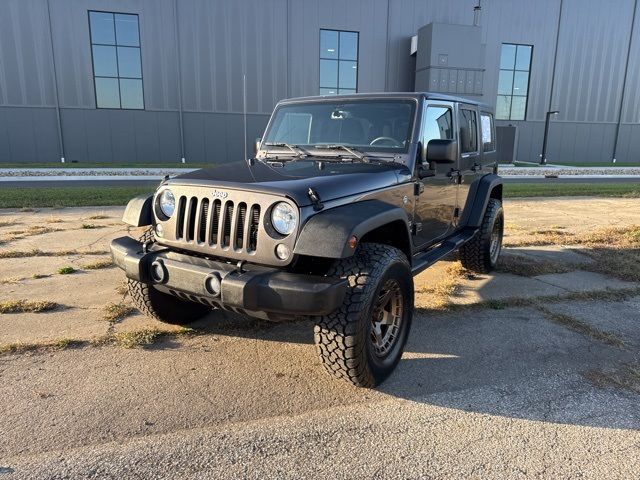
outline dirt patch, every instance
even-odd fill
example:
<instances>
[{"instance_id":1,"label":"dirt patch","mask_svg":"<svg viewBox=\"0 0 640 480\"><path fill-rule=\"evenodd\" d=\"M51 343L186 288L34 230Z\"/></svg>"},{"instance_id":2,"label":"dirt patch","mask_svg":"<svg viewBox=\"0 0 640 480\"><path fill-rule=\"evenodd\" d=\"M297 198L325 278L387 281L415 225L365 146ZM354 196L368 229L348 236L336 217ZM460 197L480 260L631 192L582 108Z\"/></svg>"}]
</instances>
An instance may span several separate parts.
<instances>
[{"instance_id":1,"label":"dirt patch","mask_svg":"<svg viewBox=\"0 0 640 480\"><path fill-rule=\"evenodd\" d=\"M113 267L114 265L112 260L110 259L106 259L104 260L100 260L87 264L83 265L83 268L89 270L95 270Z\"/></svg>"},{"instance_id":2,"label":"dirt patch","mask_svg":"<svg viewBox=\"0 0 640 480\"><path fill-rule=\"evenodd\" d=\"M54 302L43 300L45 301L17 300L7 300L9 301L0 302L0 314L10 314L31 312L36 313L44 312L53 310L59 307L60 305Z\"/></svg>"},{"instance_id":3,"label":"dirt patch","mask_svg":"<svg viewBox=\"0 0 640 480\"><path fill-rule=\"evenodd\" d=\"M21 250L5 251L0 252L0 258L12 258L35 257L56 257L80 255L107 255L111 253L109 251L77 250L46 251L44 251L37 249L33 249L26 251Z\"/></svg>"},{"instance_id":4,"label":"dirt patch","mask_svg":"<svg viewBox=\"0 0 640 480\"><path fill-rule=\"evenodd\" d=\"M599 388L612 387L620 388L632 391L636 393L640 393L640 362L633 364L626 364L616 369L610 370L592 369L587 371L584 375L589 381Z\"/></svg>"},{"instance_id":5,"label":"dirt patch","mask_svg":"<svg viewBox=\"0 0 640 480\"><path fill-rule=\"evenodd\" d=\"M519 255L506 255L503 253L498 262L496 269L497 272L508 273L521 276L530 277L541 275L556 273L566 273L576 269L574 265L565 264L529 258Z\"/></svg>"},{"instance_id":6,"label":"dirt patch","mask_svg":"<svg viewBox=\"0 0 640 480\"><path fill-rule=\"evenodd\" d=\"M135 313L138 310L129 305L125 304L121 302L122 303L115 303L109 304L104 307L104 319L110 322L117 322Z\"/></svg>"},{"instance_id":7,"label":"dirt patch","mask_svg":"<svg viewBox=\"0 0 640 480\"><path fill-rule=\"evenodd\" d=\"M615 334L601 330L583 321L569 315L553 312L539 305L538 304L538 309L545 314L546 317L552 321L584 335L612 346L621 348L625 346L624 342L618 337Z\"/></svg>"},{"instance_id":8,"label":"dirt patch","mask_svg":"<svg viewBox=\"0 0 640 480\"><path fill-rule=\"evenodd\" d=\"M419 276L414 278L415 300L415 307L434 310L444 310L450 302L450 296L455 295L462 279L469 273L464 269L459 261L454 262L447 262L436 275Z\"/></svg>"}]
</instances>

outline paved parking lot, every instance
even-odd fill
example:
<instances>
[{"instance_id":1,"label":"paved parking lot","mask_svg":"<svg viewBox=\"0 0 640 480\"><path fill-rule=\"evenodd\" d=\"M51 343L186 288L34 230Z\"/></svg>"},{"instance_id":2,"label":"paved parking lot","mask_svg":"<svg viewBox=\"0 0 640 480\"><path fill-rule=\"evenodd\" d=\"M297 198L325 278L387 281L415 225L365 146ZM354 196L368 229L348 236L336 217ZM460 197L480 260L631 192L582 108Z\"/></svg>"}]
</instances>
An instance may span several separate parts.
<instances>
[{"instance_id":1,"label":"paved parking lot","mask_svg":"<svg viewBox=\"0 0 640 480\"><path fill-rule=\"evenodd\" d=\"M273 478L307 476L317 478L533 477L636 478L640 469L640 287L636 271L616 261L639 254L638 199L556 199L552 200L510 200L506 205L508 250L496 275L474 276L463 271L454 259L437 265L416 279L418 308L406 352L396 373L378 391L357 389L327 377L316 359L309 322L271 324L217 312L187 330L159 325L132 310L122 287L122 273L108 264L107 241L125 231L119 221L122 208L0 211L0 304L6 311L0 317L0 478L159 478Z\"/></svg>"}]
</instances>

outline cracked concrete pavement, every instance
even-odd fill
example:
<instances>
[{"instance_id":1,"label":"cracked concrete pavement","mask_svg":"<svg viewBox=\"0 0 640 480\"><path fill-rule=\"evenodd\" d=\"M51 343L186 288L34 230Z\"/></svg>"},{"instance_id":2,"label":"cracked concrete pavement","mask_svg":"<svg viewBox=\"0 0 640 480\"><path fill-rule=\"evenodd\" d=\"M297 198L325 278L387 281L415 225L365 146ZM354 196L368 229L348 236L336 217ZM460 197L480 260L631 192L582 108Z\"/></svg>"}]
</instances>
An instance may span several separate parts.
<instances>
[{"instance_id":1,"label":"cracked concrete pavement","mask_svg":"<svg viewBox=\"0 0 640 480\"><path fill-rule=\"evenodd\" d=\"M555 247L520 247L507 250L506 254L572 265L571 271L529 277L507 273L461 279L450 299L453 304L497 301L493 308L417 312L405 355L394 375L378 390L361 390L333 380L323 373L312 343L312 326L305 321L273 325L217 311L194 326L196 336L170 336L144 348L130 349L109 345L35 351L0 356L0 479L29 478L448 478L635 478L640 470L640 396L635 391L607 381L607 374L640 361L640 295L635 284L589 271L590 259L572 250ZM174 330L136 314L117 322L104 321L104 305L128 300L115 290L124 277L116 268L89 270L86 265L102 258L109 240L123 232L118 208L0 212L0 251L61 251L62 255L0 259L0 299L35 298L56 301L67 308L41 313L0 314L0 345L100 338L110 329L133 331L148 327ZM571 231L637 222L638 199L509 200L505 205L510 238L559 225ZM444 275L449 262L441 262L416 280L427 285ZM65 230L10 238L36 223ZM544 306L508 304L512 298L546 298ZM604 342L590 332L604 332L620 339L618 347ZM548 312L572 318L580 328L554 320ZM68 276L55 273L68 264L80 270ZM618 291L626 295L622 300L597 295ZM592 372L598 372L604 383L594 384ZM594 298L571 298L592 291Z\"/></svg>"}]
</instances>

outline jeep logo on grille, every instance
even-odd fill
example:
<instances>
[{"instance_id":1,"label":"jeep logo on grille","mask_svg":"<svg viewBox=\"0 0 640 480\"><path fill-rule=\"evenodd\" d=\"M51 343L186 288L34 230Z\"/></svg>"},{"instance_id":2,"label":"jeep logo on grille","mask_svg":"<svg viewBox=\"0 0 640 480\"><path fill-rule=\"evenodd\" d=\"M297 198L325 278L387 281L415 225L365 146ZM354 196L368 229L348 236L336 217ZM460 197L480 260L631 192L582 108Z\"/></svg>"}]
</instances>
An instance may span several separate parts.
<instances>
[{"instance_id":1,"label":"jeep logo on grille","mask_svg":"<svg viewBox=\"0 0 640 480\"><path fill-rule=\"evenodd\" d=\"M227 192L223 191L214 190L212 193L213 198L216 198L223 199L227 198L228 194Z\"/></svg>"}]
</instances>

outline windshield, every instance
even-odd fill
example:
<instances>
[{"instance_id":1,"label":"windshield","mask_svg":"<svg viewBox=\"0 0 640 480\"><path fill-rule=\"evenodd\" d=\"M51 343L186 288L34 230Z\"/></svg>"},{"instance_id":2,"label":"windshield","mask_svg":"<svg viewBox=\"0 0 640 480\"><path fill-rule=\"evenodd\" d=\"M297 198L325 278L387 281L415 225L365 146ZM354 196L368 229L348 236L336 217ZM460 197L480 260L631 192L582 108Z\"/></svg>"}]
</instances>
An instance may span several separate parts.
<instances>
[{"instance_id":1,"label":"windshield","mask_svg":"<svg viewBox=\"0 0 640 480\"><path fill-rule=\"evenodd\" d=\"M352 100L341 101L311 102L302 104L284 105L277 109L263 141L263 145L285 144L310 147L317 146L346 146L369 151L406 152L411 139L415 107L415 100L400 100L372 99Z\"/></svg>"}]
</instances>

